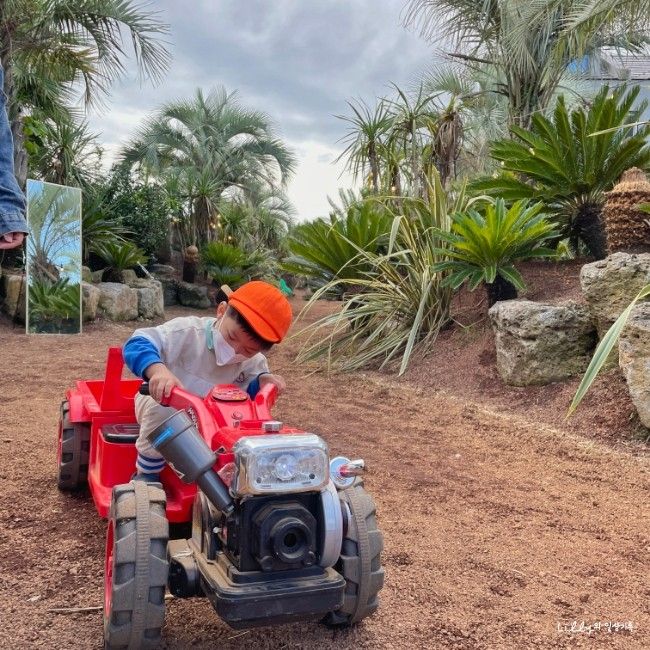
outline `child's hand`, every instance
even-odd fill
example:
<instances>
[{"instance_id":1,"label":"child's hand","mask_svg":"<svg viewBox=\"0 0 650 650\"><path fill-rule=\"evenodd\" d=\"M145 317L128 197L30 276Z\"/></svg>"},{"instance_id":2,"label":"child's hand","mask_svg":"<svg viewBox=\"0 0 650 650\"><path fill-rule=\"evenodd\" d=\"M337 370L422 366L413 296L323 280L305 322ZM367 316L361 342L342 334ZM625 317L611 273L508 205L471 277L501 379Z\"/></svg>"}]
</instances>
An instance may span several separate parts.
<instances>
[{"instance_id":1,"label":"child's hand","mask_svg":"<svg viewBox=\"0 0 650 650\"><path fill-rule=\"evenodd\" d=\"M160 403L164 397L169 397L171 390L174 386L183 387L179 379L162 363L156 363L148 367L145 373L149 382L149 393L156 401Z\"/></svg>"},{"instance_id":2,"label":"child's hand","mask_svg":"<svg viewBox=\"0 0 650 650\"><path fill-rule=\"evenodd\" d=\"M278 390L278 395L286 389L286 383L284 379L279 375L275 374L263 374L259 379L260 388L267 384L274 384Z\"/></svg>"}]
</instances>

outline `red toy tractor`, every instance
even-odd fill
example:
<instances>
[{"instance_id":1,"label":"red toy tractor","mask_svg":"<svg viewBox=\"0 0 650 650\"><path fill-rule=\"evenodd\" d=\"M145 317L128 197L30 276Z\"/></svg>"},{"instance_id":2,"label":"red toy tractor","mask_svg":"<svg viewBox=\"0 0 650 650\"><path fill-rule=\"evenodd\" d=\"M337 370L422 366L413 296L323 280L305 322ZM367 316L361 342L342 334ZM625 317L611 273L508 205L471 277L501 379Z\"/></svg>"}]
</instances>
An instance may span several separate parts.
<instances>
[{"instance_id":1,"label":"red toy tractor","mask_svg":"<svg viewBox=\"0 0 650 650\"><path fill-rule=\"evenodd\" d=\"M105 569L104 631L106 648L150 648L160 643L165 610L165 588L178 597L207 596L221 618L236 629L306 620L320 620L330 626L349 626L375 612L384 575L380 562L383 540L376 522L374 501L362 488L363 462L340 457L330 460L326 443L318 436L285 426L271 418L270 411L276 396L275 386L267 385L253 399L233 385L217 385L204 399L175 387L167 404L178 411L148 436L168 463L158 484L130 480L135 468L138 428L134 413L134 395L149 388L138 379L122 379L123 362L121 348L110 348L104 380L79 381L65 394L59 427L58 484L63 491L88 487L100 516L108 518ZM170 539L169 523L191 524L190 538Z\"/></svg>"}]
</instances>

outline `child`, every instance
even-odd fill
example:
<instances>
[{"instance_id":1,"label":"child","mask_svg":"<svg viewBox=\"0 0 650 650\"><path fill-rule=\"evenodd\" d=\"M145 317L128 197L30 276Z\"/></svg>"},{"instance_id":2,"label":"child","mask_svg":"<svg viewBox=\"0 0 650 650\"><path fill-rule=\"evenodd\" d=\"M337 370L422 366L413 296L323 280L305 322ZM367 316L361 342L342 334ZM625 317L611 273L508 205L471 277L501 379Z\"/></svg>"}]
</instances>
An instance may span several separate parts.
<instances>
[{"instance_id":1,"label":"child","mask_svg":"<svg viewBox=\"0 0 650 650\"><path fill-rule=\"evenodd\" d=\"M273 382L281 392L286 386L282 377L270 373L266 358L263 353L282 340L290 327L292 316L290 304L281 292L270 284L253 280L233 292L227 302L221 302L217 308L217 318L189 316L176 318L156 327L137 329L123 347L124 362L134 374L148 381L150 396L137 394L135 398L136 419L140 425L140 434L136 443L138 454L134 479L158 483L160 471L165 467L164 458L147 442L146 435L174 413L175 409L159 405L164 395L168 396L175 385L203 397L216 384L232 383L247 391L252 398L263 385Z\"/></svg>"}]
</instances>

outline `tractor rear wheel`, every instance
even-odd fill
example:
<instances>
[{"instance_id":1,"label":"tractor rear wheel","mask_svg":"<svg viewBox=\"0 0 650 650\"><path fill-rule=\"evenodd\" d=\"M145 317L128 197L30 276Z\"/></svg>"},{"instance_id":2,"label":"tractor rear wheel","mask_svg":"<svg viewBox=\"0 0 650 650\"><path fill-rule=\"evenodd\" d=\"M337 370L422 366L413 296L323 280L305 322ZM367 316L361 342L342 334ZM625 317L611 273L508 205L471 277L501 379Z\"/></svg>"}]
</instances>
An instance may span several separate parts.
<instances>
[{"instance_id":1,"label":"tractor rear wheel","mask_svg":"<svg viewBox=\"0 0 650 650\"><path fill-rule=\"evenodd\" d=\"M383 536L377 526L375 505L373 499L359 483L342 491L339 495L344 513L344 523L347 519L347 529L344 535L340 557L334 567L346 580L343 605L339 610L328 613L322 622L331 627L345 627L356 623L375 612L378 606L378 594L384 583L384 570L381 566L381 553L383 549Z\"/></svg>"},{"instance_id":2,"label":"tractor rear wheel","mask_svg":"<svg viewBox=\"0 0 650 650\"><path fill-rule=\"evenodd\" d=\"M104 593L104 637L106 650L155 648L160 644L165 612L165 593L168 577L167 545L169 534L169 525L165 515L166 497L161 485L142 481L133 481L127 484L115 486L110 510L106 546Z\"/></svg>"},{"instance_id":3,"label":"tractor rear wheel","mask_svg":"<svg viewBox=\"0 0 650 650\"><path fill-rule=\"evenodd\" d=\"M59 425L57 463L57 482L59 489L70 491L82 488L86 485L88 469L90 440L90 425L86 423L71 423L69 416L69 404L66 400L61 403Z\"/></svg>"}]
</instances>

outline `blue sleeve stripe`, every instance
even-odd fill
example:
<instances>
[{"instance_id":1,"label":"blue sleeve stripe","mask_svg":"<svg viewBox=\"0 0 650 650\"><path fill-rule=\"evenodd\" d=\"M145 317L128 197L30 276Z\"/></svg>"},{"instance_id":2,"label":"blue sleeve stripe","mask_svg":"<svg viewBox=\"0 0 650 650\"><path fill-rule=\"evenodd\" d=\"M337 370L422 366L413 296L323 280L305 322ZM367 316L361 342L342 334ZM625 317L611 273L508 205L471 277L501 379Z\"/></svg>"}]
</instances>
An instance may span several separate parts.
<instances>
[{"instance_id":1,"label":"blue sleeve stripe","mask_svg":"<svg viewBox=\"0 0 650 650\"><path fill-rule=\"evenodd\" d=\"M123 354L124 360L128 368L137 376L144 378L143 374L146 369L154 363L162 362L159 352L154 343L147 338L141 336L137 336L129 339L123 347Z\"/></svg>"},{"instance_id":2,"label":"blue sleeve stripe","mask_svg":"<svg viewBox=\"0 0 650 650\"><path fill-rule=\"evenodd\" d=\"M260 384L259 379L262 375L267 374L271 374L267 372L262 372L257 375L253 380L251 380L246 390L246 391L252 400L260 390Z\"/></svg>"}]
</instances>

